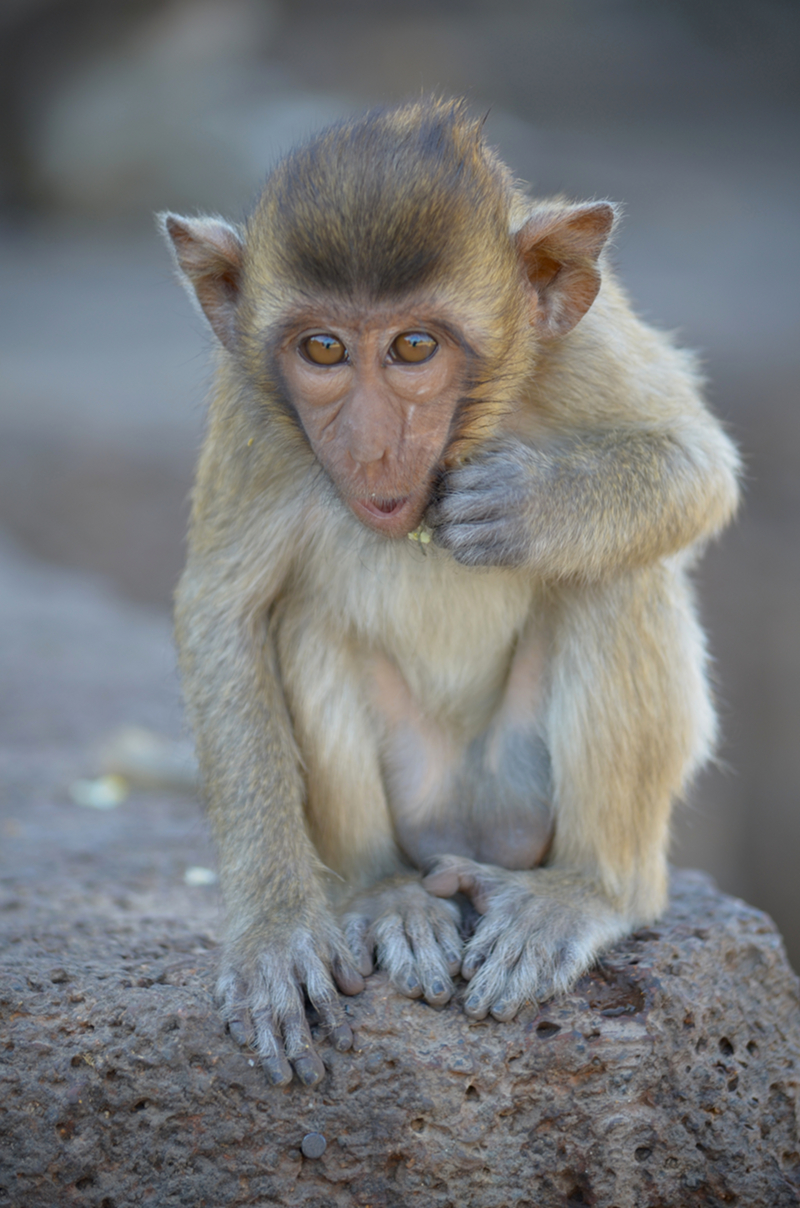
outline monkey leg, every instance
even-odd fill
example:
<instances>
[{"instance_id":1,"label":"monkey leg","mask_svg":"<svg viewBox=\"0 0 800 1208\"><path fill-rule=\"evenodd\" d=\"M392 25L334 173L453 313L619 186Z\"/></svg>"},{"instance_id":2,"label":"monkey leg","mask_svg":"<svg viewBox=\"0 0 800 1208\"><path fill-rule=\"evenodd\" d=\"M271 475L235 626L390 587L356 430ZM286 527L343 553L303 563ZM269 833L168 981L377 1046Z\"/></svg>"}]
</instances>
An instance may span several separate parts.
<instances>
[{"instance_id":1,"label":"monkey leg","mask_svg":"<svg viewBox=\"0 0 800 1208\"><path fill-rule=\"evenodd\" d=\"M323 863L341 877L329 881L330 900L339 904L345 936L361 969L370 969L375 957L400 992L438 1005L447 1001L453 993L452 975L459 970L462 944L458 929L460 913L454 903L440 901L423 890L420 877L397 847L380 758L381 725L368 693L368 660L358 657L333 634L307 617L287 622L281 629L278 646L286 694L305 768L309 830Z\"/></svg>"},{"instance_id":2,"label":"monkey leg","mask_svg":"<svg viewBox=\"0 0 800 1208\"><path fill-rule=\"evenodd\" d=\"M672 800L713 743L714 721L704 674L705 650L687 586L675 567L658 566L588 589L560 592L545 729L552 760L556 830L549 866L529 871L512 871L455 856L441 858L423 883L430 892L446 897L464 892L483 916L465 950L461 974L471 982L464 1008L472 1017L511 1018L524 1002L542 1000L568 988L594 961L599 953L632 928L653 920L665 905L667 829Z\"/></svg>"}]
</instances>

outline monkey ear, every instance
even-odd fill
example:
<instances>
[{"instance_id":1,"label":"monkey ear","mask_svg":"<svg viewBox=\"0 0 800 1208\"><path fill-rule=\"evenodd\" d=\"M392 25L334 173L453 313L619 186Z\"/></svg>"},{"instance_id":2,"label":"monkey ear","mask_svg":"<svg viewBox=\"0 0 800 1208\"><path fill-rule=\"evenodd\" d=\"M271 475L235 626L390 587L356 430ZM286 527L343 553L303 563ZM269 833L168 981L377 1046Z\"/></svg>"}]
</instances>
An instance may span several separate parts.
<instances>
[{"instance_id":1,"label":"monkey ear","mask_svg":"<svg viewBox=\"0 0 800 1208\"><path fill-rule=\"evenodd\" d=\"M593 303L600 286L599 256L615 223L618 211L608 201L555 208L544 207L533 212L515 236L517 249L526 276L536 294L533 322L545 339L560 336L572 330Z\"/></svg>"},{"instance_id":2,"label":"monkey ear","mask_svg":"<svg viewBox=\"0 0 800 1208\"><path fill-rule=\"evenodd\" d=\"M236 310L239 298L243 248L241 236L236 229L221 219L204 217L190 219L167 212L157 215L157 221L171 249L184 285L192 298L197 302L221 343L230 351L234 350L236 333Z\"/></svg>"}]
</instances>

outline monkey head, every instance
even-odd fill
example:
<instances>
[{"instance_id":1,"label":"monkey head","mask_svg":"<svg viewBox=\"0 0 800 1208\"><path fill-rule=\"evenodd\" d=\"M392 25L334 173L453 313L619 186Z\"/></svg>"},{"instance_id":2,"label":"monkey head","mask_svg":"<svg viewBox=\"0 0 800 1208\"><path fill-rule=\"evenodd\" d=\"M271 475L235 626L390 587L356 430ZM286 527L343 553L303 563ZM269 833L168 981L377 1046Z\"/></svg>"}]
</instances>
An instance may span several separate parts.
<instances>
[{"instance_id":1,"label":"monkey head","mask_svg":"<svg viewBox=\"0 0 800 1208\"><path fill-rule=\"evenodd\" d=\"M439 475L492 436L502 418L520 402L542 342L564 338L592 304L600 285L598 260L616 216L609 203L533 206L515 187L508 171L482 139L482 123L467 118L463 102L423 102L334 126L284 158L272 172L251 218L241 231L218 219L160 216L184 280L249 389L268 412L287 421L328 474L342 500L364 524L390 538L403 537L419 525Z\"/></svg>"}]
</instances>

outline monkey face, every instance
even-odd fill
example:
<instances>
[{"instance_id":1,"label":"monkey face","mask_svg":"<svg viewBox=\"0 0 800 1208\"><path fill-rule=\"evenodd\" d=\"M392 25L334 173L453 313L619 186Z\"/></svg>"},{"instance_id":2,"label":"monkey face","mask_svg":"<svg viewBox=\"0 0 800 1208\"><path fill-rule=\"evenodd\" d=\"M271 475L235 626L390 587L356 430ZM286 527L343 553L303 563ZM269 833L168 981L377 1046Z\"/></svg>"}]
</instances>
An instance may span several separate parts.
<instances>
[{"instance_id":1,"label":"monkey face","mask_svg":"<svg viewBox=\"0 0 800 1208\"><path fill-rule=\"evenodd\" d=\"M333 481L342 499L364 524L390 538L403 537L417 527L430 500L431 489L468 374L469 355L455 330L436 314L415 309L382 308L349 313L333 306L302 315L278 352L279 370L293 405L315 455Z\"/></svg>"}]
</instances>

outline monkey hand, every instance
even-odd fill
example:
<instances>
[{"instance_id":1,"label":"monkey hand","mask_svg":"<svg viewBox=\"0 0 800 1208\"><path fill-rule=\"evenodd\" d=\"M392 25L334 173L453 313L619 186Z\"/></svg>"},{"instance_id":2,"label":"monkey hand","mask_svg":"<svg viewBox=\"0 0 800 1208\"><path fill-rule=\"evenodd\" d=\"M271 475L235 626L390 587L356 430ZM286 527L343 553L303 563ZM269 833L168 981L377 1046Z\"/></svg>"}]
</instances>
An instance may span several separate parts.
<instances>
[{"instance_id":1,"label":"monkey hand","mask_svg":"<svg viewBox=\"0 0 800 1208\"><path fill-rule=\"evenodd\" d=\"M433 529L435 542L452 553L456 560L467 566L498 566L512 568L536 564L536 537L541 535L543 517L538 514L546 505L549 465L541 455L518 440L508 438L489 447L472 461L449 472L444 479L439 498L429 507L425 517L426 523Z\"/></svg>"},{"instance_id":2,"label":"monkey hand","mask_svg":"<svg viewBox=\"0 0 800 1208\"><path fill-rule=\"evenodd\" d=\"M455 903L441 901L425 892L418 875L399 875L383 881L372 889L358 894L345 905L342 921L346 937L362 968L376 953L378 965L387 970L393 985L403 994L412 998L424 997L431 1005L444 1005L455 991L451 977L459 971L461 964L462 941L458 930L460 912Z\"/></svg>"},{"instance_id":3,"label":"monkey hand","mask_svg":"<svg viewBox=\"0 0 800 1208\"><path fill-rule=\"evenodd\" d=\"M441 857L422 882L430 893L449 898L459 891L469 897L482 918L466 947L460 973L470 984L463 1010L472 1018L481 1019L489 1013L498 1020L511 1020L526 1002L544 1001L555 993L567 991L577 978L591 966L600 952L629 931L631 923L598 888L578 873L560 869L513 871L478 863L462 857Z\"/></svg>"},{"instance_id":4,"label":"monkey hand","mask_svg":"<svg viewBox=\"0 0 800 1208\"><path fill-rule=\"evenodd\" d=\"M250 927L229 944L224 951L217 987L218 1002L232 1038L241 1046L252 1045L258 1052L267 1077L273 1085L285 1085L292 1081L292 1065L299 1082L314 1087L325 1076L325 1067L314 1047L305 1011L304 992L316 1010L336 1050L347 1051L354 1040L335 987L350 996L364 988L364 980L338 928L327 913L320 909L311 920L296 921L268 919Z\"/></svg>"}]
</instances>

